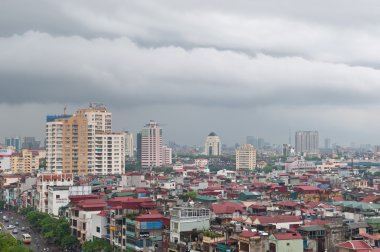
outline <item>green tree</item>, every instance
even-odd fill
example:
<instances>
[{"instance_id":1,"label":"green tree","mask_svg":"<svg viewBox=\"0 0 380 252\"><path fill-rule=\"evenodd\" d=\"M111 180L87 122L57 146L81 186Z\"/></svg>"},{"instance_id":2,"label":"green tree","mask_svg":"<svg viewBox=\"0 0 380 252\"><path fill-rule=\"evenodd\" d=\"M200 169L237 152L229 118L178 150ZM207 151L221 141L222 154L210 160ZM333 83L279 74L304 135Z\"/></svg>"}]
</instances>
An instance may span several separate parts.
<instances>
[{"instance_id":1,"label":"green tree","mask_svg":"<svg viewBox=\"0 0 380 252\"><path fill-rule=\"evenodd\" d=\"M35 210L31 207L25 207L27 208L23 208L20 210L20 214L24 216L25 216L30 212L34 211Z\"/></svg>"},{"instance_id":2,"label":"green tree","mask_svg":"<svg viewBox=\"0 0 380 252\"><path fill-rule=\"evenodd\" d=\"M62 243L60 244L64 249L68 249L70 251L75 251L78 246L79 246L79 242L77 238L71 235L69 234L71 233L67 233L65 236L64 235L60 241Z\"/></svg>"},{"instance_id":3,"label":"green tree","mask_svg":"<svg viewBox=\"0 0 380 252\"><path fill-rule=\"evenodd\" d=\"M373 176L379 177L380 176L380 172L379 171L374 173L373 172Z\"/></svg>"},{"instance_id":4,"label":"green tree","mask_svg":"<svg viewBox=\"0 0 380 252\"><path fill-rule=\"evenodd\" d=\"M263 170L265 173L269 173L273 171L273 166L270 164L266 165L263 169Z\"/></svg>"},{"instance_id":5,"label":"green tree","mask_svg":"<svg viewBox=\"0 0 380 252\"><path fill-rule=\"evenodd\" d=\"M112 247L109 242L103 239L96 239L92 241L87 241L83 244L82 249L85 252L110 252L112 251Z\"/></svg>"},{"instance_id":6,"label":"green tree","mask_svg":"<svg viewBox=\"0 0 380 252\"><path fill-rule=\"evenodd\" d=\"M49 240L62 247L71 250L71 251L78 247L79 243L75 236L71 236L70 226L67 220L63 218L57 219L54 218L48 214L34 211L31 211L26 215L28 220L36 229L40 231L44 238Z\"/></svg>"},{"instance_id":7,"label":"green tree","mask_svg":"<svg viewBox=\"0 0 380 252\"><path fill-rule=\"evenodd\" d=\"M31 252L33 251L29 248L25 246L19 241L17 240L12 236L10 234L0 233L0 251L3 252Z\"/></svg>"},{"instance_id":8,"label":"green tree","mask_svg":"<svg viewBox=\"0 0 380 252\"><path fill-rule=\"evenodd\" d=\"M4 209L5 203L5 201L4 200L0 200L0 209Z\"/></svg>"}]
</instances>

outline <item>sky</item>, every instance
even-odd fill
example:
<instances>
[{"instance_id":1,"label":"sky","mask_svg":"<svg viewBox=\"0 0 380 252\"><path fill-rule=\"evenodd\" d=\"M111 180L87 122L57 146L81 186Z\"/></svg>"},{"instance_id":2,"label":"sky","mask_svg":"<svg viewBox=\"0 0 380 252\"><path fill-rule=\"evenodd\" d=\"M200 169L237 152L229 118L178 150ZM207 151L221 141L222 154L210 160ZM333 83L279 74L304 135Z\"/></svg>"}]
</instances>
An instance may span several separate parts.
<instances>
[{"instance_id":1,"label":"sky","mask_svg":"<svg viewBox=\"0 0 380 252\"><path fill-rule=\"evenodd\" d=\"M335 0L299 0L233 1L215 0L203 1L151 0L63 1L35 0L32 5L28 0L1 0L0 7L0 141L7 136L35 136L41 140L44 136L46 114L61 114L66 105L68 113L73 113L79 108L87 107L90 102L102 102L113 114L113 127L114 131L129 130L136 133L151 119L163 124L165 142L202 146L209 132L215 131L227 145L245 142L245 137L250 135L263 138L272 143L288 143L289 133L293 136L296 130L319 130L321 144L326 136L338 144L362 143L380 144L379 124L380 89L380 4L375 0Z\"/></svg>"}]
</instances>

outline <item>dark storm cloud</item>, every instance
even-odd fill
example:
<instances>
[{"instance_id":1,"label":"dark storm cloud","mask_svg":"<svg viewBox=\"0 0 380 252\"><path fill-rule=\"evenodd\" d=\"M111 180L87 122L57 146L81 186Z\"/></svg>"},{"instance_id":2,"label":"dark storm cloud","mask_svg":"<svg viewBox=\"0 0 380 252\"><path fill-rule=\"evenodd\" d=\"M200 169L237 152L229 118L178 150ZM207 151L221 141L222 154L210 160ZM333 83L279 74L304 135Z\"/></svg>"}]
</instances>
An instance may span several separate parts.
<instances>
[{"instance_id":1,"label":"dark storm cloud","mask_svg":"<svg viewBox=\"0 0 380 252\"><path fill-rule=\"evenodd\" d=\"M79 103L99 97L106 103L121 106L127 104L136 106L154 104L186 104L216 106L265 106L288 105L313 105L324 104L335 105L370 104L378 102L375 95L379 91L380 71L364 67L353 67L343 64L336 64L307 60L297 57L276 57L260 54L254 57L231 51L222 51L211 48L202 48L187 50L177 47L144 48L137 45L126 38L112 39L87 39L79 37L54 37L45 33L30 32L0 40L0 47L8 49L1 53L0 66L2 91L0 95L2 102L10 103L29 102L68 102Z\"/></svg>"},{"instance_id":2,"label":"dark storm cloud","mask_svg":"<svg viewBox=\"0 0 380 252\"><path fill-rule=\"evenodd\" d=\"M296 127L317 128L318 122L336 129L340 125L324 120L325 111L332 110L330 117L345 121L351 109L357 109L353 114L370 116L367 110L379 106L380 76L378 55L380 55L380 20L378 16L380 6L373 1L231 1L118 1L70 1L20 1L6 0L1 2L0 15L0 111L12 111L21 112L14 107L20 106L27 111L27 104L33 104L42 111L38 104L54 104L58 108L62 104L71 104L75 107L91 101L99 101L119 111L127 108L135 111L134 117L147 114L148 109L157 112L157 118L167 113L166 108L175 106L174 112L180 116L180 108L188 106L186 116L197 119L200 110L211 110L222 119L225 110L230 110L230 117L243 118L247 112L254 118L263 118L261 129L269 129L268 124L279 124L278 110L282 111L281 123L287 128L297 121ZM207 111L202 119L206 127L216 127ZM351 125L350 129L356 132L362 125ZM312 111L316 118L301 119L308 117L308 111ZM228 127L231 132L236 130L231 123ZM300 113L298 118L294 114L295 109ZM147 119L139 119L140 126ZM250 134L247 128L244 134Z\"/></svg>"},{"instance_id":3,"label":"dark storm cloud","mask_svg":"<svg viewBox=\"0 0 380 252\"><path fill-rule=\"evenodd\" d=\"M380 79L380 71L369 68L311 61L295 57L273 57L261 54L253 57L231 51L222 51L211 48L202 48L187 50L177 47L141 48L126 38L114 39L86 39L78 37L54 37L44 33L30 32L22 35L0 40L0 48L7 48L0 59L0 83L3 87L0 97L2 101L7 103L50 102L68 102L79 103L99 97L106 103L121 106L127 104L136 106L154 104L186 104L214 106L265 106L288 105L314 105L323 104L338 105L365 104L378 103L375 95L380 89L378 83ZM17 53L17 60L13 57Z\"/></svg>"}]
</instances>

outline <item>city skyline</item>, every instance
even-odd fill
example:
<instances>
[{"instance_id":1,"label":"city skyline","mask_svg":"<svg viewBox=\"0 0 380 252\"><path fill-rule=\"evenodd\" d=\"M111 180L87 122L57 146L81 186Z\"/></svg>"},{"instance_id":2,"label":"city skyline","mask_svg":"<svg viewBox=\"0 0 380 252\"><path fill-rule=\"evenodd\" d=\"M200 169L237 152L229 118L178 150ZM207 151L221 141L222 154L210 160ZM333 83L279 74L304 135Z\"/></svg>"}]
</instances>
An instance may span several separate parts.
<instances>
[{"instance_id":1,"label":"city skyline","mask_svg":"<svg viewBox=\"0 0 380 252\"><path fill-rule=\"evenodd\" d=\"M38 0L25 12L22 7L23 2L4 0L0 12L0 113L8 117L2 121L0 136L34 136L42 140L45 116L66 109L70 112L91 102L101 102L113 111L115 129L136 132L150 119L165 124L166 140L184 144L202 146L203 139L211 131L216 132L225 144L244 143L246 136L258 136L277 144L288 143L288 130L319 130L322 139L327 137L344 146L352 142L378 144L378 127L380 120L376 115L379 108L380 74L378 57L380 36L377 32L379 6L369 8L371 1L338 1L331 3L295 1L239 1L232 3L228 1L192 1L180 4L176 1L154 2L129 1L106 4L100 1L69 1L50 3Z\"/></svg>"}]
</instances>

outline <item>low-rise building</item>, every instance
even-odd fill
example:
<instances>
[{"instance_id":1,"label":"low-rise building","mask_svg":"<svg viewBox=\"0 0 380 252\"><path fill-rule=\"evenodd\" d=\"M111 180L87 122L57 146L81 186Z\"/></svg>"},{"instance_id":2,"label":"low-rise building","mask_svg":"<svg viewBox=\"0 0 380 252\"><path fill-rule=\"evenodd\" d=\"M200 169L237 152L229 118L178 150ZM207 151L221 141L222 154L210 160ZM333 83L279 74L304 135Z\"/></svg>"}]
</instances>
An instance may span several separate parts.
<instances>
[{"instance_id":1,"label":"low-rise building","mask_svg":"<svg viewBox=\"0 0 380 252\"><path fill-rule=\"evenodd\" d=\"M44 174L38 174L37 177L37 185L35 199L35 203L34 205L36 210L43 212L48 213L49 209L48 204L49 200L48 202L49 187L52 186L72 186L73 184L73 174L71 173L48 174L47 174L42 173Z\"/></svg>"},{"instance_id":2,"label":"low-rise building","mask_svg":"<svg viewBox=\"0 0 380 252\"><path fill-rule=\"evenodd\" d=\"M174 207L170 212L171 219L170 220L170 241L175 244L186 241L192 241L192 237L191 235L194 230L200 231L204 230L208 230L210 227L210 210L205 208L192 208Z\"/></svg>"},{"instance_id":3,"label":"low-rise building","mask_svg":"<svg viewBox=\"0 0 380 252\"><path fill-rule=\"evenodd\" d=\"M292 233L289 232L285 233L275 233L269 236L269 251L272 252L302 252L304 251L303 246L303 240L301 235L297 233Z\"/></svg>"}]
</instances>

